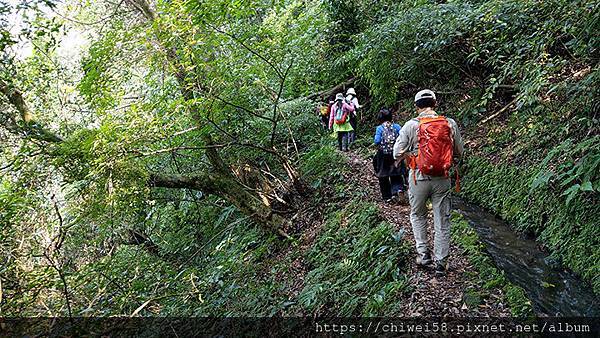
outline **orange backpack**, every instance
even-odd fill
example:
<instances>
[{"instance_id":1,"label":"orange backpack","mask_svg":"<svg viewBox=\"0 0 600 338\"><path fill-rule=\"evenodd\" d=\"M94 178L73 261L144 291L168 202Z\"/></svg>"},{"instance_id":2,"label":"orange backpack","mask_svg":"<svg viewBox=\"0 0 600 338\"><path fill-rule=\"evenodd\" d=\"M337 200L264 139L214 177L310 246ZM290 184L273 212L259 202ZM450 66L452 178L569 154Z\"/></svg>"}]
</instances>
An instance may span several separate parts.
<instances>
[{"instance_id":1,"label":"orange backpack","mask_svg":"<svg viewBox=\"0 0 600 338\"><path fill-rule=\"evenodd\" d=\"M449 172L453 162L453 153L454 143L452 129L447 119L443 116L419 118L419 124L417 132L418 148L417 156L411 156L409 160L409 167L413 169L414 177L416 183L416 168L422 173L429 176L444 177L449 177ZM459 183L458 170L457 172L456 190L459 191Z\"/></svg>"},{"instance_id":2,"label":"orange backpack","mask_svg":"<svg viewBox=\"0 0 600 338\"><path fill-rule=\"evenodd\" d=\"M339 125L346 123L348 116L348 114L346 108L345 110L343 104L341 107L337 105L336 104L335 109L334 122Z\"/></svg>"}]
</instances>

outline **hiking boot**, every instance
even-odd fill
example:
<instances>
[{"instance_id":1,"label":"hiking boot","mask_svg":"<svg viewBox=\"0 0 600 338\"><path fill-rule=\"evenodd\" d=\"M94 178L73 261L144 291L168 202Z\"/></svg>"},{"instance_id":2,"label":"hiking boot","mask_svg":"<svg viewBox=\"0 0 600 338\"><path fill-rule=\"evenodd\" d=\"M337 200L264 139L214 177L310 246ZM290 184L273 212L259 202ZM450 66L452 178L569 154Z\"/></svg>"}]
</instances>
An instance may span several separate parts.
<instances>
[{"instance_id":1,"label":"hiking boot","mask_svg":"<svg viewBox=\"0 0 600 338\"><path fill-rule=\"evenodd\" d=\"M446 275L447 267L447 263L445 262L436 262L435 271L436 276L444 276Z\"/></svg>"},{"instance_id":2,"label":"hiking boot","mask_svg":"<svg viewBox=\"0 0 600 338\"><path fill-rule=\"evenodd\" d=\"M431 264L432 262L431 256L429 252L425 252L427 253L419 254L418 252L416 259L416 264L420 266L425 266Z\"/></svg>"}]
</instances>

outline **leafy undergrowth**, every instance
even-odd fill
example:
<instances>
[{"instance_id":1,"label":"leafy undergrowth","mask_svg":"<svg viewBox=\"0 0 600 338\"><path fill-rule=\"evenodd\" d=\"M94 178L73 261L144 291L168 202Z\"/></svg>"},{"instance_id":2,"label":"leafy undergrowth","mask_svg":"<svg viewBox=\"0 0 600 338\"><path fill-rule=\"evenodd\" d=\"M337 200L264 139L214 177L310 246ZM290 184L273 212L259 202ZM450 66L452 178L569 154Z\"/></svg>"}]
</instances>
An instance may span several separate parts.
<instances>
[{"instance_id":1,"label":"leafy undergrowth","mask_svg":"<svg viewBox=\"0 0 600 338\"><path fill-rule=\"evenodd\" d=\"M408 242L404 241L402 232L394 233L393 227L389 223L383 222L378 213L378 208L373 204L355 200L342 210L332 212L315 244L309 252L307 258L313 269L308 273L305 286L298 299L300 305L310 313L322 315L335 315L350 316L354 315L371 316L389 314L400 295L407 287L407 277L403 274L409 250Z\"/></svg>"},{"instance_id":2,"label":"leafy undergrowth","mask_svg":"<svg viewBox=\"0 0 600 338\"><path fill-rule=\"evenodd\" d=\"M475 231L460 214L454 213L451 219L452 223L451 232L453 241L459 245L463 250L463 254L467 256L478 273L471 276L473 280L477 283L478 288L470 288L466 290L463 297L465 302L469 307L473 307L477 306L481 303L481 299L489 296L491 289L500 288L504 291L504 300L509 306L512 315L516 317L530 317L534 314L531 302L527 297L523 289L509 282L502 272L495 267L491 258L483 251L484 247Z\"/></svg>"},{"instance_id":3,"label":"leafy undergrowth","mask_svg":"<svg viewBox=\"0 0 600 338\"><path fill-rule=\"evenodd\" d=\"M353 193L348 187L344 176L349 174L345 157L327 143L317 143L301 158L301 167L308 184L315 190L306 208L311 211L297 217L294 222L303 224L294 235L295 241L282 241L274 236L266 238L264 232L233 210L215 206L205 206L201 212L211 214L221 222L203 222L195 224L178 224L176 228L162 229L154 240L162 247L155 256L140 246L121 246L113 253L70 277L70 285L75 285L76 281L85 281L78 298L92 300L87 311L74 315L107 315L233 316L312 315L388 315L394 312L402 292L406 291L407 279L404 269L409 250L408 242L378 215L378 208L373 204L363 202L360 194ZM173 241L173 237L189 238L189 246L169 248L166 244ZM102 293L107 287L115 292ZM85 308L84 304L77 304L76 308ZM105 309L101 312L95 312L91 309ZM227 209L227 215L218 215ZM100 272L103 278L96 278Z\"/></svg>"},{"instance_id":4,"label":"leafy undergrowth","mask_svg":"<svg viewBox=\"0 0 600 338\"><path fill-rule=\"evenodd\" d=\"M318 234L304 254L303 260L307 267L302 289L294 299L288 301L293 304L286 313L295 314L305 314L359 316L382 315L391 313L400 293L406 289L406 277L403 272L409 249L401 233L395 233L392 225L383 221L373 203L364 203L361 195L349 187L347 178L350 173L346 158L332 147L327 139L323 144L317 144L303 157L302 166L304 176L311 186L319 191L316 195L316 203L320 206L328 206L322 211L326 214ZM292 280L301 276L290 276Z\"/></svg>"}]
</instances>

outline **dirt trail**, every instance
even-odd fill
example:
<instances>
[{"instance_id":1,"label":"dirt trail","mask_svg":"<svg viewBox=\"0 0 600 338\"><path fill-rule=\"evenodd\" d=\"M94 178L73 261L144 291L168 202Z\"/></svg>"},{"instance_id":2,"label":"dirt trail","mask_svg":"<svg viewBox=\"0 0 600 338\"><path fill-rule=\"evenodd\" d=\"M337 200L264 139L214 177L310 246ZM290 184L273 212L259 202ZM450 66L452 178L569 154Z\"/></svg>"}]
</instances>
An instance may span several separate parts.
<instances>
[{"instance_id":1,"label":"dirt trail","mask_svg":"<svg viewBox=\"0 0 600 338\"><path fill-rule=\"evenodd\" d=\"M464 291L471 287L477 290L477 286L469 277L477 273L459 247L451 242L450 248L449 269L445 277L436 278L433 269L425 269L418 267L415 262L415 251L411 258L409 272L412 276L410 281L413 291L406 299L402 299L402 316L471 316L488 317L511 316L507 305L502 303L503 296L502 291L498 289L490 290L490 294L479 306L471 308L466 305L463 297ZM397 230L404 228L406 236L414 244L414 239L409 219L409 206L384 203L381 199L377 179L373 174L371 162L356 152L352 151L347 153L355 182L353 186L357 189L367 189L370 200L377 203L384 219L395 226ZM433 242L433 234L432 215L430 211L429 220L429 234L430 246Z\"/></svg>"}]
</instances>

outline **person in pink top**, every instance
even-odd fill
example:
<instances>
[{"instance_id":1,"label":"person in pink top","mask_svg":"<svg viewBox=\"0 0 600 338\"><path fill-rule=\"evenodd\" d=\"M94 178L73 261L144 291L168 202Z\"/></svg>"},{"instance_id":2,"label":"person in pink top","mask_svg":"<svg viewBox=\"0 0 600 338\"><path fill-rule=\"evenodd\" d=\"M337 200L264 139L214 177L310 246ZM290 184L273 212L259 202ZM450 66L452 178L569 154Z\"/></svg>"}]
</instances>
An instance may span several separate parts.
<instances>
[{"instance_id":1,"label":"person in pink top","mask_svg":"<svg viewBox=\"0 0 600 338\"><path fill-rule=\"evenodd\" d=\"M334 103L331 108L329 123L329 129L336 133L337 133L338 147L340 151L348 151L349 137L349 133L354 130L350 123L350 117L354 111L354 107L346 102L343 93L338 93Z\"/></svg>"}]
</instances>

